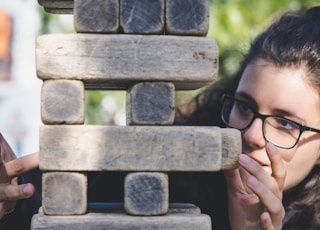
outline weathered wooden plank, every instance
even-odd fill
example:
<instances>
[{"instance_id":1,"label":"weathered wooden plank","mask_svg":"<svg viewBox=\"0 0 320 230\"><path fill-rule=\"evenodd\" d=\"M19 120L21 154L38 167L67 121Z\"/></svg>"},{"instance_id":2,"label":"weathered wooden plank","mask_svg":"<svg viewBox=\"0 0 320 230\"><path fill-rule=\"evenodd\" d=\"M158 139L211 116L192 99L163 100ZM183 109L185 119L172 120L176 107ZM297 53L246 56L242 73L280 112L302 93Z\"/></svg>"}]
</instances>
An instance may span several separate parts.
<instances>
[{"instance_id":1,"label":"weathered wooden plank","mask_svg":"<svg viewBox=\"0 0 320 230\"><path fill-rule=\"evenodd\" d=\"M222 159L229 159L227 160L223 160L223 168L226 169L230 169L235 168L236 165L237 167L237 161L238 163L239 156L242 150L241 138L238 133L234 129L226 128L222 128L220 129L221 133L222 141L221 143L222 147L221 153L222 151Z\"/></svg>"},{"instance_id":2,"label":"weathered wooden plank","mask_svg":"<svg viewBox=\"0 0 320 230\"><path fill-rule=\"evenodd\" d=\"M125 213L124 207L124 203L122 202L88 202L87 207L88 213L93 212L115 213ZM168 213L172 214L179 213L197 214L201 214L201 212L200 208L190 203L169 203L169 208ZM43 212L40 212L42 210L41 208L39 213L43 214Z\"/></svg>"},{"instance_id":3,"label":"weathered wooden plank","mask_svg":"<svg viewBox=\"0 0 320 230\"><path fill-rule=\"evenodd\" d=\"M156 215L163 215L168 213L169 205L169 194L168 175L165 173L147 172L128 173L125 179L124 190L124 207L127 213L133 215L149 216Z\"/></svg>"},{"instance_id":4,"label":"weathered wooden plank","mask_svg":"<svg viewBox=\"0 0 320 230\"><path fill-rule=\"evenodd\" d=\"M120 25L119 20L119 9L120 5L119 0L74 0L74 11L73 9L74 17L75 32L92 33L117 33Z\"/></svg>"},{"instance_id":5,"label":"weathered wooden plank","mask_svg":"<svg viewBox=\"0 0 320 230\"><path fill-rule=\"evenodd\" d=\"M45 214L50 215L78 215L86 213L87 209L87 176L82 173L51 172L47 172L43 174L42 181L42 209Z\"/></svg>"},{"instance_id":6,"label":"weathered wooden plank","mask_svg":"<svg viewBox=\"0 0 320 230\"><path fill-rule=\"evenodd\" d=\"M146 230L166 230L170 229L179 230L211 230L211 220L209 216L204 214L188 214L184 213L170 214L162 216L140 217L127 215L120 213L89 213L85 215L73 216L48 216L41 214L37 214L32 217L31 230L45 230L49 229L60 230L77 230L81 229L92 230L105 230L112 229L131 230L135 229Z\"/></svg>"},{"instance_id":7,"label":"weathered wooden plank","mask_svg":"<svg viewBox=\"0 0 320 230\"><path fill-rule=\"evenodd\" d=\"M73 8L74 2L74 0L38 0L38 4L45 7L54 8L71 8L69 9Z\"/></svg>"},{"instance_id":8,"label":"weathered wooden plank","mask_svg":"<svg viewBox=\"0 0 320 230\"><path fill-rule=\"evenodd\" d=\"M217 73L218 63L218 49L216 43L213 39L203 37L139 35L118 35L80 34L53 34L39 36L37 40L36 57L36 64L38 77L44 80L49 79L76 79L83 80L87 89L126 89L131 85L138 82L147 81L168 81L174 83L177 90L196 89L214 81Z\"/></svg>"},{"instance_id":9,"label":"weathered wooden plank","mask_svg":"<svg viewBox=\"0 0 320 230\"><path fill-rule=\"evenodd\" d=\"M85 118L85 92L84 85L82 81L74 80L48 80L43 83L42 87L41 96L41 116L43 124L84 124Z\"/></svg>"},{"instance_id":10,"label":"weathered wooden plank","mask_svg":"<svg viewBox=\"0 0 320 230\"><path fill-rule=\"evenodd\" d=\"M126 96L126 123L129 125L169 125L173 124L174 120L175 110L175 89L173 84L169 82L145 82L141 83L135 84L128 89Z\"/></svg>"},{"instance_id":11,"label":"weathered wooden plank","mask_svg":"<svg viewBox=\"0 0 320 230\"><path fill-rule=\"evenodd\" d=\"M240 131L230 128L228 133L217 127L166 126L121 126L71 125L47 126L40 127L40 168L44 170L71 171L97 171L101 170L122 171L215 171L237 167L237 163L241 150L241 142ZM227 134L229 141L222 147L222 136Z\"/></svg>"},{"instance_id":12,"label":"weathered wooden plank","mask_svg":"<svg viewBox=\"0 0 320 230\"><path fill-rule=\"evenodd\" d=\"M72 9L68 8L50 8L44 7L44 9L47 13L58 14L73 14L73 7Z\"/></svg>"},{"instance_id":13,"label":"weathered wooden plank","mask_svg":"<svg viewBox=\"0 0 320 230\"><path fill-rule=\"evenodd\" d=\"M182 213L197 214L201 214L201 209L195 205L190 203L169 203L169 209L168 213Z\"/></svg>"},{"instance_id":14,"label":"weathered wooden plank","mask_svg":"<svg viewBox=\"0 0 320 230\"><path fill-rule=\"evenodd\" d=\"M121 0L120 9L120 24L122 29L124 33L143 34L163 34L165 25L164 15L165 9L165 0L134 0L136 1L128 0Z\"/></svg>"},{"instance_id":15,"label":"weathered wooden plank","mask_svg":"<svg viewBox=\"0 0 320 230\"><path fill-rule=\"evenodd\" d=\"M125 213L124 207L124 203L122 202L88 202L87 207L88 213L93 212L114 213ZM201 214L201 212L200 208L190 203L169 203L169 208L168 213L173 214L180 213L197 214ZM40 209L39 213L43 214L44 213L40 211L43 209Z\"/></svg>"},{"instance_id":16,"label":"weathered wooden plank","mask_svg":"<svg viewBox=\"0 0 320 230\"><path fill-rule=\"evenodd\" d=\"M209 0L166 0L166 34L185 35L191 35L206 36L209 29L209 9L210 7Z\"/></svg>"}]
</instances>

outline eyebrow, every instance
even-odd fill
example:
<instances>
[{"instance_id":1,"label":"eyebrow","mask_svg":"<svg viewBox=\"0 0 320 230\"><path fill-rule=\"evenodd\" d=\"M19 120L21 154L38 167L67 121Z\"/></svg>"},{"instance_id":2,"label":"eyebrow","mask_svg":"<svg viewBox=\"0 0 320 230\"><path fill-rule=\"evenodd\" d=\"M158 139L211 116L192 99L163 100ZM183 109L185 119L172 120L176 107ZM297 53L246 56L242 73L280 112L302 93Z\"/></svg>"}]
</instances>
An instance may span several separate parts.
<instances>
[{"instance_id":1,"label":"eyebrow","mask_svg":"<svg viewBox=\"0 0 320 230\"><path fill-rule=\"evenodd\" d=\"M244 92L240 92L242 91L238 92L235 92L235 99L240 100L244 100L244 102L249 103L249 104L254 106L255 109L259 108L258 107L258 105L254 99L248 94Z\"/></svg>"},{"instance_id":2,"label":"eyebrow","mask_svg":"<svg viewBox=\"0 0 320 230\"><path fill-rule=\"evenodd\" d=\"M253 97L252 97L248 94L244 92L240 91L235 93L235 98L239 100L244 100L244 102L249 104L252 108L259 112L259 108L258 104L254 99ZM289 117L289 119L294 118L300 120L295 122L305 122L305 120L301 118L294 113L289 111L278 108L274 109L272 109L272 114L269 115L272 115Z\"/></svg>"}]
</instances>

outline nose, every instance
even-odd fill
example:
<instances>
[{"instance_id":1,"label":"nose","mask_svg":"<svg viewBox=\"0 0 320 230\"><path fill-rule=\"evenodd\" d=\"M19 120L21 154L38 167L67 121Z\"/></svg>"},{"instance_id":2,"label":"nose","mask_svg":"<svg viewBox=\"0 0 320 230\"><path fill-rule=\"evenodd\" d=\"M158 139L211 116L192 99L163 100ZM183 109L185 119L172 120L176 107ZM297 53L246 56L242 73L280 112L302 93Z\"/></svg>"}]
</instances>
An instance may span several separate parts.
<instances>
[{"instance_id":1,"label":"nose","mask_svg":"<svg viewBox=\"0 0 320 230\"><path fill-rule=\"evenodd\" d=\"M242 132L242 137L248 147L255 148L261 148L265 146L266 145L266 141L263 134L262 127L262 123L263 123L262 119L258 118L256 118L248 128Z\"/></svg>"}]
</instances>

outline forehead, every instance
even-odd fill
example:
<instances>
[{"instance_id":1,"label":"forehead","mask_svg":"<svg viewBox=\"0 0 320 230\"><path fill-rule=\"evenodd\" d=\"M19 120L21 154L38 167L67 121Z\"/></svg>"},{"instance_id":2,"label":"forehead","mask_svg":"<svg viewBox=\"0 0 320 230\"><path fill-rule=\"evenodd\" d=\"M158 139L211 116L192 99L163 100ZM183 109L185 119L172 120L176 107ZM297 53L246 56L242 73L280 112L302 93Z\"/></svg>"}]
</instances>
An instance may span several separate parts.
<instances>
[{"instance_id":1,"label":"forehead","mask_svg":"<svg viewBox=\"0 0 320 230\"><path fill-rule=\"evenodd\" d=\"M238 94L243 93L251 97L259 107L259 110L263 109L265 113L269 113L273 110L277 109L282 110L286 110L292 113L298 113L301 115L305 115L305 113L316 113L320 116L320 99L318 91L307 82L306 71L302 68L281 67L281 68L263 60L259 60L254 63L248 65L245 70L239 83L236 93Z\"/></svg>"}]
</instances>

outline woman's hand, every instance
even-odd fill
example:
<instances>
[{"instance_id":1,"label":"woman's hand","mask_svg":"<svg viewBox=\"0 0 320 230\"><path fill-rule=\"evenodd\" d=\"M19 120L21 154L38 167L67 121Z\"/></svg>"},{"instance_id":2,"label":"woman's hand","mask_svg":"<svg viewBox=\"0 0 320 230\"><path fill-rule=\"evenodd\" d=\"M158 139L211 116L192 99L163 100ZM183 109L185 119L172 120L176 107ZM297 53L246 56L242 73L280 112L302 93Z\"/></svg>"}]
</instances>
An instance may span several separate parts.
<instances>
[{"instance_id":1,"label":"woman's hand","mask_svg":"<svg viewBox=\"0 0 320 230\"><path fill-rule=\"evenodd\" d=\"M18 185L17 176L21 174L34 168L38 167L38 153L31 154L20 158L16 159L15 155L10 147L2 135L0 133L0 221L3 216L10 213L14 211L16 204L17 200L31 197L34 192L34 187L32 184L28 184Z\"/></svg>"},{"instance_id":2,"label":"woman's hand","mask_svg":"<svg viewBox=\"0 0 320 230\"><path fill-rule=\"evenodd\" d=\"M282 191L286 173L285 168L280 155L272 144L268 143L267 146L267 151L271 164L272 173L271 175L259 164L248 156L241 154L239 163L240 163L239 169L236 169L224 172L226 178L228 189L230 226L234 229L253 229L280 230L282 227L282 220L285 214L284 208L282 204Z\"/></svg>"}]
</instances>

